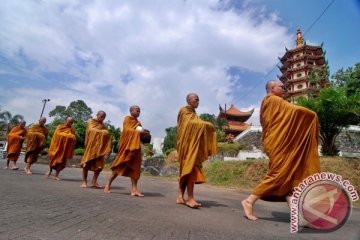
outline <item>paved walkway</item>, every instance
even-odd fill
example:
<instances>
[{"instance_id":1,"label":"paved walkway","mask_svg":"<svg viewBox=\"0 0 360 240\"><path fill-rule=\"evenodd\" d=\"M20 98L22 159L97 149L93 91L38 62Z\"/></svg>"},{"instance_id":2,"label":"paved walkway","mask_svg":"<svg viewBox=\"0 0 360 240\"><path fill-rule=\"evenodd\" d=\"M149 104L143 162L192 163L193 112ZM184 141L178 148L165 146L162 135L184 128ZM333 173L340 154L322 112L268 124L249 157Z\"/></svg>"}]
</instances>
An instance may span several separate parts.
<instances>
[{"instance_id":1,"label":"paved walkway","mask_svg":"<svg viewBox=\"0 0 360 240\"><path fill-rule=\"evenodd\" d=\"M255 222L246 220L239 199L244 199L247 195L236 190L217 188L205 184L196 186L196 196L203 206L200 210L194 210L182 205L175 204L177 189L177 182L151 177L141 177L139 184L140 190L145 194L144 198L133 197L129 196L130 186L129 178L119 177L114 181L114 186L111 194L104 194L102 189L80 189L81 179L81 169L67 168L60 174L62 181L56 181L42 177L47 169L46 165L34 164L32 168L33 174L29 176L22 171L3 170L6 161L0 160L0 239L173 239L307 239L348 239L360 239L360 209L354 209L350 220L340 229L331 233L319 233L309 229L293 235L289 231L289 211L286 203L272 203L259 201L255 208L259 220ZM110 173L102 173L99 182L104 185Z\"/></svg>"}]
</instances>

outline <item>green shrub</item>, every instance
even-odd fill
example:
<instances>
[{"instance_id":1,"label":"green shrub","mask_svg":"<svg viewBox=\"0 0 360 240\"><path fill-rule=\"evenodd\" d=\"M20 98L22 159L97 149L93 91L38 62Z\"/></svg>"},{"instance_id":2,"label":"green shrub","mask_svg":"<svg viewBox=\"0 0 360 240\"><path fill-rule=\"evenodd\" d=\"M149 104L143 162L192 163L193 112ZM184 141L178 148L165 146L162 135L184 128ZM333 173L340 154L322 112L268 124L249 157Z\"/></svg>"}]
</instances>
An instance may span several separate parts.
<instances>
[{"instance_id":1,"label":"green shrub","mask_svg":"<svg viewBox=\"0 0 360 240\"><path fill-rule=\"evenodd\" d=\"M74 155L83 155L84 153L84 149L82 148L78 148L74 150Z\"/></svg>"},{"instance_id":2,"label":"green shrub","mask_svg":"<svg viewBox=\"0 0 360 240\"><path fill-rule=\"evenodd\" d=\"M166 155L164 156L167 156L172 152L176 150L175 148L170 148L166 150L164 154Z\"/></svg>"},{"instance_id":3,"label":"green shrub","mask_svg":"<svg viewBox=\"0 0 360 240\"><path fill-rule=\"evenodd\" d=\"M223 155L224 156L234 157L237 156L238 152L244 147L242 145L236 142L234 143L218 143L218 153Z\"/></svg>"}]
</instances>

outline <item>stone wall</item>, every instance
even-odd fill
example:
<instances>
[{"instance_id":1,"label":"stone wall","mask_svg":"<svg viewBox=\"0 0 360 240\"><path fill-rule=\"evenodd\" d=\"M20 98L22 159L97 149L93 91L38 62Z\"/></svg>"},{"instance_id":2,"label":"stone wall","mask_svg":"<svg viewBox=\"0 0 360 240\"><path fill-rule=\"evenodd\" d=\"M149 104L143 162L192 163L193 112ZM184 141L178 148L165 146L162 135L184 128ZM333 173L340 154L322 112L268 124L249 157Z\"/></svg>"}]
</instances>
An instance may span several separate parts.
<instances>
[{"instance_id":1,"label":"stone wall","mask_svg":"<svg viewBox=\"0 0 360 240\"><path fill-rule=\"evenodd\" d=\"M343 152L356 153L360 153L360 132L356 131L347 131L345 130L337 137L336 142L336 146L337 146L339 151Z\"/></svg>"}]
</instances>

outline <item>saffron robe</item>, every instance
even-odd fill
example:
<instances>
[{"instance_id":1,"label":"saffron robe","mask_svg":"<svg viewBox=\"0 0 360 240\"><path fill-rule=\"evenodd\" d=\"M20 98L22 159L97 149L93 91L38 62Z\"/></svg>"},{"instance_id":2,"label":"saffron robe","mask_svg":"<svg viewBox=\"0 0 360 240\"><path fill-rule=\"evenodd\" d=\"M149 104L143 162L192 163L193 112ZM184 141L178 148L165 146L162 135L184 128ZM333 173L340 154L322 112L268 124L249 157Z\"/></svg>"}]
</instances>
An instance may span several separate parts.
<instances>
[{"instance_id":1,"label":"saffron robe","mask_svg":"<svg viewBox=\"0 0 360 240\"><path fill-rule=\"evenodd\" d=\"M74 151L76 141L75 132L73 128L68 126L65 124L60 124L56 129L53 135L48 153L50 160L50 167L56 170L60 171L64 169L66 165L66 160L72 158Z\"/></svg>"},{"instance_id":2,"label":"saffron robe","mask_svg":"<svg viewBox=\"0 0 360 240\"><path fill-rule=\"evenodd\" d=\"M319 130L317 114L309 109L299 106L294 105L277 96L267 95L262 102L260 112L260 120L263 130L262 141L265 151L269 158L269 169L267 174L263 181L254 189L253 194L259 196L264 200L277 200L284 201L286 196L292 195L293 189L304 179L309 176L320 171L320 165L318 153L318 146Z\"/></svg>"},{"instance_id":3,"label":"saffron robe","mask_svg":"<svg viewBox=\"0 0 360 240\"><path fill-rule=\"evenodd\" d=\"M205 182L205 178L202 172L202 162L208 159L208 157L217 154L217 140L215 128L210 122L203 121L196 113L194 108L189 105L180 109L177 120L177 151L179 156L178 159L180 164L179 175L179 183L181 187L186 181L197 183L201 183Z\"/></svg>"},{"instance_id":4,"label":"saffron robe","mask_svg":"<svg viewBox=\"0 0 360 240\"><path fill-rule=\"evenodd\" d=\"M16 162L18 159L20 155L22 146L26 136L27 136L27 129L20 126L16 126L12 128L7 137L7 143L8 141L7 150L7 156L8 160Z\"/></svg>"},{"instance_id":5,"label":"saffron robe","mask_svg":"<svg viewBox=\"0 0 360 240\"><path fill-rule=\"evenodd\" d=\"M35 124L30 127L30 128L28 132L27 139L26 151L25 156L25 162L28 163L32 164L37 161L38 156L40 153L45 147L46 138L48 134L48 128L44 126L40 126L39 124Z\"/></svg>"},{"instance_id":6,"label":"saffron robe","mask_svg":"<svg viewBox=\"0 0 360 240\"><path fill-rule=\"evenodd\" d=\"M113 172L117 173L119 175L129 177L136 180L140 178L141 168L141 163L142 161L141 154L140 137L141 133L135 130L136 126L141 126L141 123L135 118L131 116L126 116L123 123L123 130L120 138L119 145L119 149L116 158L112 164L111 168Z\"/></svg>"},{"instance_id":7,"label":"saffron robe","mask_svg":"<svg viewBox=\"0 0 360 240\"><path fill-rule=\"evenodd\" d=\"M112 144L111 136L105 124L104 124L96 119L90 119L87 125L85 137L85 148L83 157L81 161L81 166L89 170L94 171L102 170L104 166L104 157L111 152Z\"/></svg>"}]
</instances>

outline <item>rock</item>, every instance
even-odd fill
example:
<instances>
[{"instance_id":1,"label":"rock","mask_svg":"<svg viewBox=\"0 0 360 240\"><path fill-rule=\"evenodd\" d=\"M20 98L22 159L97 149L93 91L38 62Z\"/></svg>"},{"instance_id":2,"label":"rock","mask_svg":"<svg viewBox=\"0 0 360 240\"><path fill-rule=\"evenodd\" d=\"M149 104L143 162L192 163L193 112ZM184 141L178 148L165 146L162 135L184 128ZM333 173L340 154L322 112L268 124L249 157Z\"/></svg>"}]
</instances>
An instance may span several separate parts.
<instances>
[{"instance_id":1,"label":"rock","mask_svg":"<svg viewBox=\"0 0 360 240\"><path fill-rule=\"evenodd\" d=\"M172 152L168 154L167 159L168 160L172 162L176 162L178 159L178 154L176 150L172 151Z\"/></svg>"},{"instance_id":2,"label":"rock","mask_svg":"<svg viewBox=\"0 0 360 240\"><path fill-rule=\"evenodd\" d=\"M179 174L178 168L177 168L173 166L169 166L171 167L166 167L162 168L159 175L162 176L171 176L173 175L178 176Z\"/></svg>"},{"instance_id":3,"label":"rock","mask_svg":"<svg viewBox=\"0 0 360 240\"><path fill-rule=\"evenodd\" d=\"M150 166L154 167L159 170L163 167L164 163L164 159L156 157L150 157L152 158L145 159L143 162L143 166L146 167Z\"/></svg>"},{"instance_id":4,"label":"rock","mask_svg":"<svg viewBox=\"0 0 360 240\"><path fill-rule=\"evenodd\" d=\"M159 176L160 171L156 168L152 166L148 166L144 168L144 171L148 172L152 175L155 176Z\"/></svg>"},{"instance_id":5,"label":"rock","mask_svg":"<svg viewBox=\"0 0 360 240\"><path fill-rule=\"evenodd\" d=\"M152 157L144 160L142 166L143 164L143 171L149 172L151 175L158 176L164 164L164 159L156 157Z\"/></svg>"}]
</instances>

